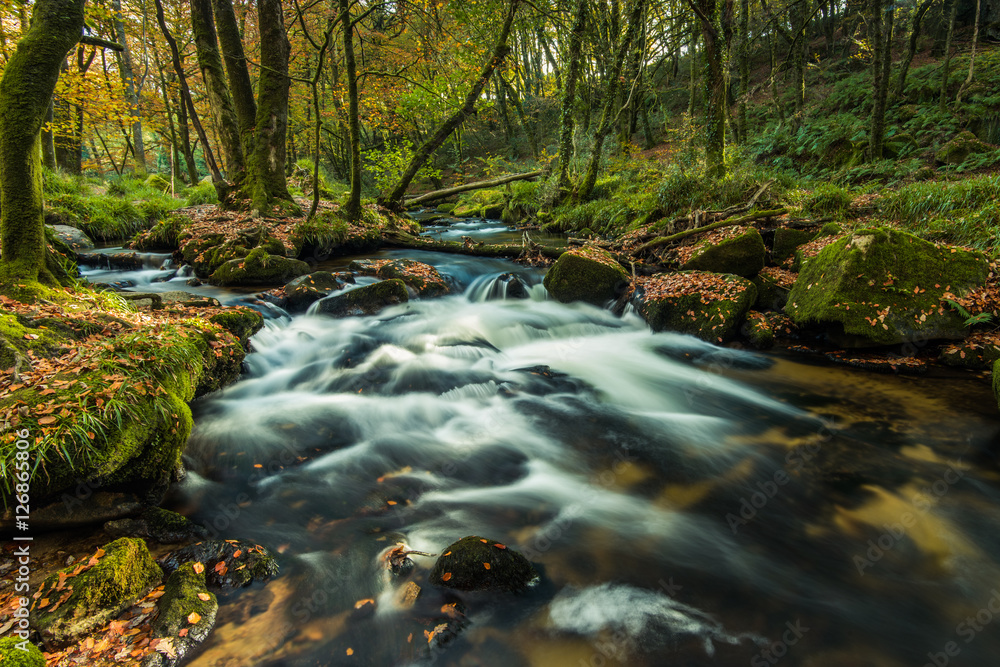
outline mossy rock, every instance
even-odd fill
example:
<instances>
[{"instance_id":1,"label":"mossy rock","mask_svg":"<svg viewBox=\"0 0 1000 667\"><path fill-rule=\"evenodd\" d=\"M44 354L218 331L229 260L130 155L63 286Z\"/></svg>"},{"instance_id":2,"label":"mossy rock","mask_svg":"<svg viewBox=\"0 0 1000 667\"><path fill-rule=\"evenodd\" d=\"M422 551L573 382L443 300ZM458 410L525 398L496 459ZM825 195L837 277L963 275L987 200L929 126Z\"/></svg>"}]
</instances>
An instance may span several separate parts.
<instances>
[{"instance_id":1,"label":"mossy rock","mask_svg":"<svg viewBox=\"0 0 1000 667\"><path fill-rule=\"evenodd\" d=\"M161 192L165 192L169 190L171 186L171 181L168 179L158 174L150 174L145 181L146 185L161 191Z\"/></svg>"},{"instance_id":2,"label":"mossy rock","mask_svg":"<svg viewBox=\"0 0 1000 667\"><path fill-rule=\"evenodd\" d=\"M302 261L268 253L264 248L258 247L251 251L245 258L229 260L216 269L208 279L209 283L219 286L263 286L283 284L293 278L308 274L310 270L309 265Z\"/></svg>"},{"instance_id":3,"label":"mossy rock","mask_svg":"<svg viewBox=\"0 0 1000 667\"><path fill-rule=\"evenodd\" d=\"M728 341L738 332L744 317L756 300L756 288L749 280L730 274L721 274L693 271L683 271L674 273L654 275L645 285L639 300L638 311L654 331L672 331L692 335L710 342L716 343Z\"/></svg>"},{"instance_id":4,"label":"mossy rock","mask_svg":"<svg viewBox=\"0 0 1000 667\"><path fill-rule=\"evenodd\" d=\"M897 159L913 152L919 149L919 145L915 138L909 133L902 132L885 138L883 146L883 153L885 158L892 159Z\"/></svg>"},{"instance_id":5,"label":"mossy rock","mask_svg":"<svg viewBox=\"0 0 1000 667\"><path fill-rule=\"evenodd\" d=\"M983 254L934 244L904 232L887 229L867 229L848 235L825 248L805 265L790 295L785 311L798 326L823 325L834 342L848 347L895 344L936 339L959 339L965 336L964 318L942 302L947 292L960 296L984 283L990 269Z\"/></svg>"},{"instance_id":6,"label":"mossy rock","mask_svg":"<svg viewBox=\"0 0 1000 667\"><path fill-rule=\"evenodd\" d=\"M248 351L250 337L262 329L264 324L264 319L261 313L250 308L240 306L229 308L225 311L211 316L209 321L218 325L238 338L243 348Z\"/></svg>"},{"instance_id":7,"label":"mossy rock","mask_svg":"<svg viewBox=\"0 0 1000 667\"><path fill-rule=\"evenodd\" d=\"M684 270L695 270L736 275L747 278L754 276L765 266L766 250L761 234L754 228L749 226L742 233L715 244L705 243L698 247L692 257L680 267Z\"/></svg>"},{"instance_id":8,"label":"mossy rock","mask_svg":"<svg viewBox=\"0 0 1000 667\"><path fill-rule=\"evenodd\" d=\"M208 636L214 627L218 610L218 602L216 596L207 590L205 572L195 572L194 562L187 562L176 569L167 579L163 595L158 602L159 614L151 627L151 639L169 639L176 655L170 657L158 652L151 653L142 667L171 667L179 663L196 649ZM180 636L181 629L187 629L184 635ZM191 619L198 619L193 624Z\"/></svg>"},{"instance_id":9,"label":"mossy rock","mask_svg":"<svg viewBox=\"0 0 1000 667\"><path fill-rule=\"evenodd\" d=\"M205 568L205 579L209 587L225 590L249 586L253 583L265 582L277 575L279 571L278 565L271 553L263 546L243 540L208 540L188 546L167 555L160 560L164 570L170 574L192 562L202 563Z\"/></svg>"},{"instance_id":10,"label":"mossy rock","mask_svg":"<svg viewBox=\"0 0 1000 667\"><path fill-rule=\"evenodd\" d=\"M822 154L821 159L823 164L833 168L848 168L856 166L864 160L864 145L861 143L855 144L845 137L832 142Z\"/></svg>"},{"instance_id":11,"label":"mossy rock","mask_svg":"<svg viewBox=\"0 0 1000 667\"><path fill-rule=\"evenodd\" d=\"M92 249L95 247L94 242L81 230L73 226L57 224L58 225L46 225L56 236L61 241L73 251Z\"/></svg>"},{"instance_id":12,"label":"mossy rock","mask_svg":"<svg viewBox=\"0 0 1000 667\"><path fill-rule=\"evenodd\" d=\"M13 637L5 637L0 640L0 667L46 667L46 660L41 650L29 641Z\"/></svg>"},{"instance_id":13,"label":"mossy rock","mask_svg":"<svg viewBox=\"0 0 1000 667\"><path fill-rule=\"evenodd\" d=\"M970 155L974 154L990 152L993 148L981 141L971 131L963 131L935 153L935 160L939 163L950 165L958 165L965 161Z\"/></svg>"},{"instance_id":14,"label":"mossy rock","mask_svg":"<svg viewBox=\"0 0 1000 667\"><path fill-rule=\"evenodd\" d=\"M1000 360L994 362L992 373L992 384L993 392L999 407L1000 407Z\"/></svg>"},{"instance_id":15,"label":"mossy rock","mask_svg":"<svg viewBox=\"0 0 1000 667\"><path fill-rule=\"evenodd\" d=\"M162 580L163 573L150 554L143 540L130 538L121 538L103 547L104 554L98 558L96 564L74 575L75 566L68 567L47 577L39 588L40 595L31 608L32 625L40 634L47 648L57 648L65 645L103 625L134 603ZM60 589L60 572L66 577ZM67 591L70 596L60 604Z\"/></svg>"},{"instance_id":16,"label":"mossy rock","mask_svg":"<svg viewBox=\"0 0 1000 667\"><path fill-rule=\"evenodd\" d=\"M463 218L482 217L481 212L482 208L479 204L471 203L462 203L456 204L451 213L455 218Z\"/></svg>"},{"instance_id":17,"label":"mossy rock","mask_svg":"<svg viewBox=\"0 0 1000 667\"><path fill-rule=\"evenodd\" d=\"M436 207L436 211L446 214L452 214L456 207L456 203L444 203L440 204Z\"/></svg>"},{"instance_id":18,"label":"mossy rock","mask_svg":"<svg viewBox=\"0 0 1000 667\"><path fill-rule=\"evenodd\" d=\"M775 338L775 333L768 319L763 313L752 311L746 315L746 320L743 326L742 333L753 347L760 350L765 350L773 347Z\"/></svg>"},{"instance_id":19,"label":"mossy rock","mask_svg":"<svg viewBox=\"0 0 1000 667\"><path fill-rule=\"evenodd\" d=\"M562 254L545 275L543 282L550 295L556 300L565 303L583 301L600 307L618 297L625 291L629 282L629 275L609 252L593 247L584 247L569 250Z\"/></svg>"},{"instance_id":20,"label":"mossy rock","mask_svg":"<svg viewBox=\"0 0 1000 667\"><path fill-rule=\"evenodd\" d=\"M517 551L497 541L474 535L460 539L446 548L435 564L430 574L430 582L436 586L464 591L493 591L516 592L523 591L538 579L538 573L527 559Z\"/></svg>"},{"instance_id":21,"label":"mossy rock","mask_svg":"<svg viewBox=\"0 0 1000 667\"><path fill-rule=\"evenodd\" d=\"M939 359L945 365L976 370L988 370L992 368L996 361L1000 359L1000 344L991 339L985 338L977 333L967 339L945 346L941 351Z\"/></svg>"},{"instance_id":22,"label":"mossy rock","mask_svg":"<svg viewBox=\"0 0 1000 667\"><path fill-rule=\"evenodd\" d=\"M134 249L148 251L162 250L166 249L173 251L179 249L183 242L191 237L192 220L185 215L173 214L159 221L147 231L137 234L128 246Z\"/></svg>"},{"instance_id":23,"label":"mossy rock","mask_svg":"<svg viewBox=\"0 0 1000 667\"><path fill-rule=\"evenodd\" d=\"M766 272L762 272L750 280L756 288L757 296L753 307L759 310L782 310L786 305L790 291L790 289L782 285L772 276Z\"/></svg>"},{"instance_id":24,"label":"mossy rock","mask_svg":"<svg viewBox=\"0 0 1000 667\"><path fill-rule=\"evenodd\" d=\"M350 271L365 275L378 277L385 280L392 279L400 279L421 298L429 298L446 295L450 292L450 288L436 268L427 264L408 259L397 260L354 260L348 267Z\"/></svg>"},{"instance_id":25,"label":"mossy rock","mask_svg":"<svg viewBox=\"0 0 1000 667\"><path fill-rule=\"evenodd\" d=\"M815 236L815 232L807 230L802 230L782 227L775 230L773 245L771 252L771 259L776 264L780 264L785 260L793 255L795 250L800 246L812 240Z\"/></svg>"},{"instance_id":26,"label":"mossy rock","mask_svg":"<svg viewBox=\"0 0 1000 667\"><path fill-rule=\"evenodd\" d=\"M109 521L103 526L110 535L129 537L146 538L165 544L181 542L193 539L202 539L207 536L207 529L195 523L183 515L158 507L146 508L138 517L127 518Z\"/></svg>"},{"instance_id":27,"label":"mossy rock","mask_svg":"<svg viewBox=\"0 0 1000 667\"><path fill-rule=\"evenodd\" d=\"M317 271L294 279L285 285L283 290L285 297L285 307L291 311L304 311L313 303L335 291L341 289L347 284L355 282L351 274L334 274L327 271Z\"/></svg>"},{"instance_id":28,"label":"mossy rock","mask_svg":"<svg viewBox=\"0 0 1000 667\"><path fill-rule=\"evenodd\" d=\"M405 284L400 279L390 279L348 291L342 294L322 299L317 304L318 313L334 317L365 316L376 314L387 307L407 302L409 298Z\"/></svg>"}]
</instances>

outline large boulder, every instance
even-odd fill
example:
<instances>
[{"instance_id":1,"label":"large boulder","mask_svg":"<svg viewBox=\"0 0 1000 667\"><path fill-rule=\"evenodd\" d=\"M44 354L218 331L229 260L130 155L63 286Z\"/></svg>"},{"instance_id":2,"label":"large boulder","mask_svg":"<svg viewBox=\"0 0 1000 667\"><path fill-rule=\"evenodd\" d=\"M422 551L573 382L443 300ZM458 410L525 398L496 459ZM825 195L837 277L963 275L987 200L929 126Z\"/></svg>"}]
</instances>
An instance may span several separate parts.
<instances>
[{"instance_id":1,"label":"large boulder","mask_svg":"<svg viewBox=\"0 0 1000 667\"><path fill-rule=\"evenodd\" d=\"M354 284L354 278L349 274L334 274L327 271L317 271L294 279L285 285L283 290L285 297L286 308L291 311L301 311L306 309L313 303L335 291L341 289L347 284Z\"/></svg>"},{"instance_id":2,"label":"large boulder","mask_svg":"<svg viewBox=\"0 0 1000 667\"><path fill-rule=\"evenodd\" d=\"M94 242L81 230L72 226L60 224L48 225L58 238L71 248L76 251L93 249L95 246Z\"/></svg>"},{"instance_id":3,"label":"large boulder","mask_svg":"<svg viewBox=\"0 0 1000 667\"><path fill-rule=\"evenodd\" d=\"M1000 360L1000 337L993 333L982 332L974 334L963 340L945 346L941 351L939 359L944 365L966 368L974 370L988 370L992 368L996 361Z\"/></svg>"},{"instance_id":4,"label":"large boulder","mask_svg":"<svg viewBox=\"0 0 1000 667\"><path fill-rule=\"evenodd\" d=\"M780 264L793 255L796 249L800 246L812 240L816 235L815 231L800 229L796 229L785 227L780 227L775 230L773 244L771 252L771 260L776 264Z\"/></svg>"},{"instance_id":5,"label":"large boulder","mask_svg":"<svg viewBox=\"0 0 1000 667\"><path fill-rule=\"evenodd\" d=\"M731 339L738 331L744 317L756 300L756 289L750 281L735 275L689 271L655 275L646 282L639 297L638 311L654 331L674 331L693 335L710 342L718 343Z\"/></svg>"},{"instance_id":6,"label":"large boulder","mask_svg":"<svg viewBox=\"0 0 1000 667\"><path fill-rule=\"evenodd\" d=\"M317 313L337 317L362 316L376 314L386 307L408 302L408 295L406 286L400 279L391 279L350 290L341 294L322 299L316 303Z\"/></svg>"},{"instance_id":7,"label":"large boulder","mask_svg":"<svg viewBox=\"0 0 1000 667\"><path fill-rule=\"evenodd\" d=\"M435 564L430 575L430 582L436 586L464 591L496 591L517 592L528 588L538 577L536 570L525 557L513 549L495 540L473 535L461 539L447 547Z\"/></svg>"},{"instance_id":8,"label":"large boulder","mask_svg":"<svg viewBox=\"0 0 1000 667\"><path fill-rule=\"evenodd\" d=\"M208 636L215 624L218 607L217 597L207 590L204 566L196 569L194 562L187 562L172 573L167 580L163 594L158 603L159 613L151 629L151 639L155 642L156 652L150 653L142 663L143 667L173 667L194 651Z\"/></svg>"},{"instance_id":9,"label":"large boulder","mask_svg":"<svg viewBox=\"0 0 1000 667\"><path fill-rule=\"evenodd\" d=\"M386 280L393 279L400 279L421 298L427 298L446 295L451 291L448 284L434 266L408 259L396 260L358 260L352 261L348 268L352 271L362 275L375 276Z\"/></svg>"},{"instance_id":10,"label":"large boulder","mask_svg":"<svg viewBox=\"0 0 1000 667\"><path fill-rule=\"evenodd\" d=\"M764 266L767 251L760 233L754 227L737 227L721 231L694 245L694 250L681 266L682 270L694 270L735 275L748 278L756 275Z\"/></svg>"},{"instance_id":11,"label":"large boulder","mask_svg":"<svg viewBox=\"0 0 1000 667\"><path fill-rule=\"evenodd\" d=\"M543 282L550 295L558 301L565 303L576 301L583 301L600 306L621 295L630 281L628 274L609 252L593 247L584 247L564 252L546 274Z\"/></svg>"},{"instance_id":12,"label":"large boulder","mask_svg":"<svg viewBox=\"0 0 1000 667\"><path fill-rule=\"evenodd\" d=\"M935 160L939 163L951 165L958 165L965 161L971 154L988 152L992 150L991 146L981 141L971 131L963 131L935 153Z\"/></svg>"},{"instance_id":13,"label":"large boulder","mask_svg":"<svg viewBox=\"0 0 1000 667\"><path fill-rule=\"evenodd\" d=\"M855 232L830 245L805 264L791 293L785 311L798 326L819 325L825 327L831 340L837 344L850 347L918 342L936 339L958 339L965 336L964 318L943 301L950 296L960 296L984 283L990 270L983 254L934 244L903 232L886 229L870 229Z\"/></svg>"},{"instance_id":14,"label":"large boulder","mask_svg":"<svg viewBox=\"0 0 1000 667\"><path fill-rule=\"evenodd\" d=\"M131 605L162 580L163 573L150 554L145 543L141 539L121 538L98 550L90 560L63 569L49 576L38 589L39 594L30 611L31 622L50 650L65 645L103 625Z\"/></svg>"},{"instance_id":15,"label":"large boulder","mask_svg":"<svg viewBox=\"0 0 1000 667\"><path fill-rule=\"evenodd\" d=\"M308 274L310 270L309 265L302 261L268 253L264 247L258 247L251 251L245 258L228 260L216 269L207 280L212 284L219 286L254 286L283 284L293 278Z\"/></svg>"},{"instance_id":16,"label":"large boulder","mask_svg":"<svg viewBox=\"0 0 1000 667\"><path fill-rule=\"evenodd\" d=\"M204 565L205 576L204 580L210 588L226 590L249 586L255 582L265 582L277 575L279 571L279 566L268 549L255 543L241 540L220 540L216 539L196 543L170 553L162 558L160 562L164 570L171 574L192 562Z\"/></svg>"}]
</instances>

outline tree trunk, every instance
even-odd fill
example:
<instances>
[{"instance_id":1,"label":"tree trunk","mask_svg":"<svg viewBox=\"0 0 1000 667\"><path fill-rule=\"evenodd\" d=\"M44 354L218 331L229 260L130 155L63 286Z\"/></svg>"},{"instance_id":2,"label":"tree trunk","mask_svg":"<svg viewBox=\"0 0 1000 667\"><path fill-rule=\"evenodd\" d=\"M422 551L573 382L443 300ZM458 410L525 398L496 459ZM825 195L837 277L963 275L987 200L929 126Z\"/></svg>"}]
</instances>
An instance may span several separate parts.
<instances>
[{"instance_id":1,"label":"tree trunk","mask_svg":"<svg viewBox=\"0 0 1000 667\"><path fill-rule=\"evenodd\" d=\"M976 10L975 14L973 38L971 47L968 76L960 88L956 96L956 104L961 104L962 97L966 89L972 84L974 72L974 66L976 51L979 35L979 29L981 6L981 0L976 0Z\"/></svg>"},{"instance_id":2,"label":"tree trunk","mask_svg":"<svg viewBox=\"0 0 1000 667\"><path fill-rule=\"evenodd\" d=\"M748 140L747 111L747 104L749 96L750 82L750 60L751 56L749 34L749 0L740 0L739 36L738 41L740 47L739 74L740 78L739 85L739 96L737 118L737 130L740 142L746 144Z\"/></svg>"},{"instance_id":3,"label":"tree trunk","mask_svg":"<svg viewBox=\"0 0 1000 667\"><path fill-rule=\"evenodd\" d=\"M255 129L255 144L253 153L247 156L247 170L248 190L254 211L261 213L267 210L275 199L291 202L284 173L290 81L288 74L290 47L286 34L281 0L258 0L258 29L260 37L261 49Z\"/></svg>"},{"instance_id":4,"label":"tree trunk","mask_svg":"<svg viewBox=\"0 0 1000 667\"><path fill-rule=\"evenodd\" d=\"M257 108L241 37L242 32L235 13L231 0L211 0L214 13L218 39L225 67L231 97L239 128L245 164L254 151L255 145L255 128Z\"/></svg>"},{"instance_id":5,"label":"tree trunk","mask_svg":"<svg viewBox=\"0 0 1000 667\"><path fill-rule=\"evenodd\" d=\"M510 0L509 9L500 34L490 56L466 97L463 106L445 121L428 141L423 144L416 152L399 180L389 192L380 196L380 203L390 208L399 209L407 188L419 170L429 158L444 142L451 134L474 110L475 104L496 68L508 54L507 41L515 15L520 4L520 0Z\"/></svg>"},{"instance_id":6,"label":"tree trunk","mask_svg":"<svg viewBox=\"0 0 1000 667\"><path fill-rule=\"evenodd\" d=\"M360 219L361 209L361 180L359 98L355 57L353 39L354 25L351 19L350 8L351 0L339 0L340 4L346 74L348 86L349 108L348 120L350 147L350 178L351 190L344 212L346 218L351 221Z\"/></svg>"},{"instance_id":7,"label":"tree trunk","mask_svg":"<svg viewBox=\"0 0 1000 667\"><path fill-rule=\"evenodd\" d=\"M44 166L53 171L57 168L54 138L53 132L51 128L54 118L53 101L50 99L45 115L43 128L41 133L42 153L42 157ZM50 129L44 129L46 125Z\"/></svg>"},{"instance_id":8,"label":"tree trunk","mask_svg":"<svg viewBox=\"0 0 1000 667\"><path fill-rule=\"evenodd\" d=\"M724 66L726 45L723 32L718 0L694 0L700 10L704 45L705 131L707 174L713 178L722 178L725 174L724 150L725 146L725 115L727 103Z\"/></svg>"},{"instance_id":9,"label":"tree trunk","mask_svg":"<svg viewBox=\"0 0 1000 667\"><path fill-rule=\"evenodd\" d=\"M120 0L112 0L113 18L113 24L115 39L123 46L123 51L116 51L116 57L122 81L125 87L125 96L130 108L133 153L136 162L135 171L140 174L145 175L147 171L140 107L141 102L139 86L136 85L132 56L127 41Z\"/></svg>"},{"instance_id":10,"label":"tree trunk","mask_svg":"<svg viewBox=\"0 0 1000 667\"><path fill-rule=\"evenodd\" d=\"M920 33L922 21L924 16L934 1L935 0L923 0L914 12L909 30L908 49L900 68L897 84L893 96L895 98L902 98L904 93L905 85L909 69L916 52L918 39Z\"/></svg>"},{"instance_id":11,"label":"tree trunk","mask_svg":"<svg viewBox=\"0 0 1000 667\"><path fill-rule=\"evenodd\" d=\"M211 0L191 0L191 17L197 52L198 63L203 76L227 172L226 175L230 183L237 187L241 184L245 174L245 160L239 124L230 93L227 85L213 17Z\"/></svg>"},{"instance_id":12,"label":"tree trunk","mask_svg":"<svg viewBox=\"0 0 1000 667\"><path fill-rule=\"evenodd\" d=\"M182 100L177 102L178 116L177 122L181 148L187 173L186 181L192 186L196 185L199 179L197 170L195 164L194 154L190 137L189 123L186 105Z\"/></svg>"},{"instance_id":13,"label":"tree trunk","mask_svg":"<svg viewBox=\"0 0 1000 667\"><path fill-rule=\"evenodd\" d=\"M575 99L577 83L580 76L582 44L586 21L586 0L578 0L574 16L574 20L570 35L568 51L568 68L562 98L560 117L560 132L558 178L559 188L568 189L570 185L568 173L570 160L573 153L573 140L574 124L573 107Z\"/></svg>"},{"instance_id":14,"label":"tree trunk","mask_svg":"<svg viewBox=\"0 0 1000 667\"><path fill-rule=\"evenodd\" d=\"M951 47L953 36L958 4L958 0L949 0L950 4L948 13L949 17L944 50L944 62L942 66L942 71L939 98L939 107L943 112L946 108L947 91L949 83L951 59Z\"/></svg>"},{"instance_id":15,"label":"tree trunk","mask_svg":"<svg viewBox=\"0 0 1000 667\"><path fill-rule=\"evenodd\" d=\"M539 157L539 150L538 141L534 131L531 126L531 122L526 113L518 93L502 75L498 73L497 78L507 93L505 97L510 100L514 107L523 132L528 140L532 155L536 161Z\"/></svg>"},{"instance_id":16,"label":"tree trunk","mask_svg":"<svg viewBox=\"0 0 1000 667\"><path fill-rule=\"evenodd\" d=\"M873 77L873 107L869 133L870 160L875 161L882 159L885 125L885 116L891 60L891 46L893 22L893 8L883 0L871 0L871 21L870 36L873 47L872 73Z\"/></svg>"},{"instance_id":17,"label":"tree trunk","mask_svg":"<svg viewBox=\"0 0 1000 667\"><path fill-rule=\"evenodd\" d=\"M54 277L45 267L46 244L44 231L41 168L40 131L65 57L81 36L84 23L84 0L36 0L30 27L18 43L16 50L7 63L0 81L0 236L2 243L0 254L0 279L5 283L39 280L53 283Z\"/></svg>"},{"instance_id":18,"label":"tree trunk","mask_svg":"<svg viewBox=\"0 0 1000 667\"><path fill-rule=\"evenodd\" d=\"M793 17L794 26L797 30L794 37L794 42L791 46L792 51L790 55L792 59L794 78L793 86L794 94L794 107L797 118L801 116L804 107L805 87L805 69L806 29L809 17L809 8L804 0L800 0L795 6Z\"/></svg>"},{"instance_id":19,"label":"tree trunk","mask_svg":"<svg viewBox=\"0 0 1000 667\"><path fill-rule=\"evenodd\" d=\"M645 6L645 0L632 0L628 20L628 26L619 43L608 81L608 85L605 95L605 102L600 123L594 137L594 143L586 174L573 196L578 201L585 201L590 195L596 182L602 155L603 143L610 132L615 119L615 111L624 63L630 48L637 38Z\"/></svg>"}]
</instances>

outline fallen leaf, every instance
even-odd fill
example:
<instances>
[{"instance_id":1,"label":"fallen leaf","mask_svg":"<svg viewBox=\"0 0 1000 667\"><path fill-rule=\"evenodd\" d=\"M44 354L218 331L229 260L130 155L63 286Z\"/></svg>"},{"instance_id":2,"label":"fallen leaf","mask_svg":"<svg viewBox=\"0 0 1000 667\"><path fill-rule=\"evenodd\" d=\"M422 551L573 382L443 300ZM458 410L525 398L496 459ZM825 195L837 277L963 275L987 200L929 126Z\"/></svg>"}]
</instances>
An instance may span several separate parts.
<instances>
[{"instance_id":1,"label":"fallen leaf","mask_svg":"<svg viewBox=\"0 0 1000 667\"><path fill-rule=\"evenodd\" d=\"M201 615L196 612L191 612L187 617L188 623L192 624L196 624L202 619Z\"/></svg>"},{"instance_id":2,"label":"fallen leaf","mask_svg":"<svg viewBox=\"0 0 1000 667\"><path fill-rule=\"evenodd\" d=\"M482 564L484 565L484 567L486 570L490 570L491 568L491 567L490 563L486 562Z\"/></svg>"},{"instance_id":3,"label":"fallen leaf","mask_svg":"<svg viewBox=\"0 0 1000 667\"><path fill-rule=\"evenodd\" d=\"M203 564L199 562L195 562L193 565L193 569L196 573L200 574L200 573L204 572L204 566Z\"/></svg>"},{"instance_id":4,"label":"fallen leaf","mask_svg":"<svg viewBox=\"0 0 1000 667\"><path fill-rule=\"evenodd\" d=\"M449 581L452 577L452 573L448 572L442 575L442 581Z\"/></svg>"},{"instance_id":5,"label":"fallen leaf","mask_svg":"<svg viewBox=\"0 0 1000 667\"><path fill-rule=\"evenodd\" d=\"M210 594L203 592L202 593L198 593L197 597L201 600L204 601L209 601L211 598Z\"/></svg>"},{"instance_id":6,"label":"fallen leaf","mask_svg":"<svg viewBox=\"0 0 1000 667\"><path fill-rule=\"evenodd\" d=\"M353 655L354 652L352 648L348 647L346 650L346 655L350 656Z\"/></svg>"}]
</instances>

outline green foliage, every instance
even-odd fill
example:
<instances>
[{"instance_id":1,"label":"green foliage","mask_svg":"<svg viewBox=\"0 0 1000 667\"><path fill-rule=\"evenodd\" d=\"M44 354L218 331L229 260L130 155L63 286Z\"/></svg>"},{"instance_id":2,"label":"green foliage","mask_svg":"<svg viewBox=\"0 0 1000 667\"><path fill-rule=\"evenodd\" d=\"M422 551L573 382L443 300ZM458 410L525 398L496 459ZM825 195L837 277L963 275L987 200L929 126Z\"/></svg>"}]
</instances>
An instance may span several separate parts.
<instances>
[{"instance_id":1,"label":"green foliage","mask_svg":"<svg viewBox=\"0 0 1000 667\"><path fill-rule=\"evenodd\" d=\"M210 182L201 182L194 186L187 188L181 193L185 198L188 206L218 203L218 196L214 185Z\"/></svg>"},{"instance_id":2,"label":"green foliage","mask_svg":"<svg viewBox=\"0 0 1000 667\"><path fill-rule=\"evenodd\" d=\"M808 212L819 215L842 215L852 202L852 197L845 188L832 184L821 184L815 188L811 194L806 197L803 208Z\"/></svg>"},{"instance_id":3,"label":"green foliage","mask_svg":"<svg viewBox=\"0 0 1000 667\"><path fill-rule=\"evenodd\" d=\"M408 139L396 144L387 144L383 150L371 149L363 153L365 166L370 172L373 179L375 188L378 192L382 192L392 187L397 182L411 160L413 156L413 144ZM441 170L433 168L430 164L425 164L417 173L416 179L432 179L441 177Z\"/></svg>"},{"instance_id":4,"label":"green foliage","mask_svg":"<svg viewBox=\"0 0 1000 667\"><path fill-rule=\"evenodd\" d=\"M343 243L347 240L349 229L348 222L331 210L320 210L314 218L297 223L291 233L291 239L296 248L300 248L307 244L320 248L329 248Z\"/></svg>"},{"instance_id":5,"label":"green foliage","mask_svg":"<svg viewBox=\"0 0 1000 667\"><path fill-rule=\"evenodd\" d=\"M932 240L966 245L982 249L992 248L1000 231L1000 175L992 174L950 182L919 182L905 186L894 192L887 193L880 201L881 210L887 217L904 222L912 232Z\"/></svg>"}]
</instances>

